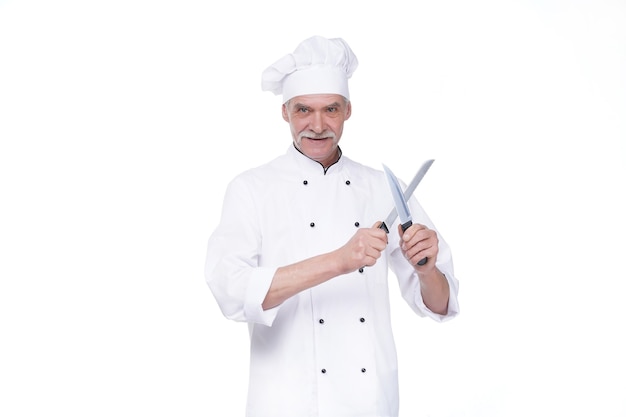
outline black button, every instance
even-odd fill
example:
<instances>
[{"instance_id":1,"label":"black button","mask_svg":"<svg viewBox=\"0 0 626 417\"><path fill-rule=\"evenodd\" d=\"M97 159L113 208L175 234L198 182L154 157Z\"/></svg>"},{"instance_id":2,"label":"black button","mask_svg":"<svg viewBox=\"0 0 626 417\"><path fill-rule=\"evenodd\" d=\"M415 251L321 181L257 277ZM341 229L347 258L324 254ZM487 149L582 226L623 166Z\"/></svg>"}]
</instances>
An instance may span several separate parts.
<instances>
[{"instance_id":1,"label":"black button","mask_svg":"<svg viewBox=\"0 0 626 417\"><path fill-rule=\"evenodd\" d=\"M324 324L324 319L319 319L319 323L322 324Z\"/></svg>"},{"instance_id":2,"label":"black button","mask_svg":"<svg viewBox=\"0 0 626 417\"><path fill-rule=\"evenodd\" d=\"M361 371L363 373L367 372L366 371L366 368L362 368Z\"/></svg>"},{"instance_id":3,"label":"black button","mask_svg":"<svg viewBox=\"0 0 626 417\"><path fill-rule=\"evenodd\" d=\"M347 185L350 185L350 180L348 180L344 183Z\"/></svg>"},{"instance_id":4,"label":"black button","mask_svg":"<svg viewBox=\"0 0 626 417\"><path fill-rule=\"evenodd\" d=\"M326 373L326 369L322 369L321 371L324 375Z\"/></svg>"},{"instance_id":5,"label":"black button","mask_svg":"<svg viewBox=\"0 0 626 417\"><path fill-rule=\"evenodd\" d=\"M310 227L315 227L315 223L313 222L311 222L310 225Z\"/></svg>"},{"instance_id":6,"label":"black button","mask_svg":"<svg viewBox=\"0 0 626 417\"><path fill-rule=\"evenodd\" d=\"M307 185L308 183L307 179L306 181L305 179L303 182L304 185Z\"/></svg>"},{"instance_id":7,"label":"black button","mask_svg":"<svg viewBox=\"0 0 626 417\"><path fill-rule=\"evenodd\" d=\"M364 268L359 268L359 272L362 273L364 272Z\"/></svg>"},{"instance_id":8,"label":"black button","mask_svg":"<svg viewBox=\"0 0 626 417\"><path fill-rule=\"evenodd\" d=\"M361 224L357 221L357 223L356 221L354 225L356 226L354 227L359 227L360 225Z\"/></svg>"},{"instance_id":9,"label":"black button","mask_svg":"<svg viewBox=\"0 0 626 417\"><path fill-rule=\"evenodd\" d=\"M365 317L364 319L363 317L359 319L361 323L364 323L365 321Z\"/></svg>"}]
</instances>

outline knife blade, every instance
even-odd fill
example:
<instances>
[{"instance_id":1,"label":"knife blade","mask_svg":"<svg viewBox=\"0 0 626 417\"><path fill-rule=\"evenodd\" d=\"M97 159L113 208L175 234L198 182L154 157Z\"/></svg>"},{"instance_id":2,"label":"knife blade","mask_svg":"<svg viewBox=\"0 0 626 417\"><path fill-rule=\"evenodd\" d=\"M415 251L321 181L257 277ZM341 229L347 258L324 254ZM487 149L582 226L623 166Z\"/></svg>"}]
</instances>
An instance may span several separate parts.
<instances>
[{"instance_id":1,"label":"knife blade","mask_svg":"<svg viewBox=\"0 0 626 417\"><path fill-rule=\"evenodd\" d=\"M400 218L401 226L403 232L407 230L412 224L412 217L408 205L407 200L411 195L414 190L431 166L434 160L427 160L422 166L411 182L411 183L405 192L402 191L400 184L397 178L389 168L383 164L383 167L388 181L395 206L395 216L392 211L388 217L388 220L391 219L389 223L392 224L396 215ZM428 259L425 257L416 264L423 265L427 263ZM388 228L384 222L379 226L388 232Z\"/></svg>"},{"instance_id":2,"label":"knife blade","mask_svg":"<svg viewBox=\"0 0 626 417\"><path fill-rule=\"evenodd\" d=\"M397 178L387 166L383 164L383 166L389 185L394 202L397 214L400 220L402 231L406 231L412 224L412 219L410 211L399 182Z\"/></svg>"},{"instance_id":3,"label":"knife blade","mask_svg":"<svg viewBox=\"0 0 626 417\"><path fill-rule=\"evenodd\" d=\"M421 181L433 163L435 159L431 159L424 162L407 187L403 193L405 201L409 200L417 186ZM394 205L385 220L379 227L389 233L387 225L392 225L395 220L397 216L397 211Z\"/></svg>"}]
</instances>

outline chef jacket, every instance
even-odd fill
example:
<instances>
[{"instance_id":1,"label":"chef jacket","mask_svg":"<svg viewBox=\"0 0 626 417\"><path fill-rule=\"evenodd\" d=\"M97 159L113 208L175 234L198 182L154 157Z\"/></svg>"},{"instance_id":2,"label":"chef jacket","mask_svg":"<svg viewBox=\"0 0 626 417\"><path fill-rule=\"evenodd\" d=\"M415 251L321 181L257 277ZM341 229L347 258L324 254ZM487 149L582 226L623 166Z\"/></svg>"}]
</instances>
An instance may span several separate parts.
<instances>
[{"instance_id":1,"label":"chef jacket","mask_svg":"<svg viewBox=\"0 0 626 417\"><path fill-rule=\"evenodd\" d=\"M297 294L275 307L264 311L262 305L277 268L337 249L346 243L360 227L369 227L386 216L393 206L388 184L383 172L355 162L342 155L338 162L326 169L291 146L285 154L262 166L243 172L231 181L226 190L221 220L209 240L205 273L207 282L225 318L248 323L250 340L250 367L246 415L250 417L340 417L344 416L381 417L398 415L398 383L396 350L392 333L387 276L388 268L396 275L403 298L418 315L442 321L458 315L458 282L454 276L451 253L445 241L439 235L439 252L436 265L449 281L450 293L447 316L431 312L422 301L418 276L399 249L397 222L390 226L389 243L376 264L335 278ZM414 222L436 229L415 198L411 198L410 206Z\"/></svg>"}]
</instances>

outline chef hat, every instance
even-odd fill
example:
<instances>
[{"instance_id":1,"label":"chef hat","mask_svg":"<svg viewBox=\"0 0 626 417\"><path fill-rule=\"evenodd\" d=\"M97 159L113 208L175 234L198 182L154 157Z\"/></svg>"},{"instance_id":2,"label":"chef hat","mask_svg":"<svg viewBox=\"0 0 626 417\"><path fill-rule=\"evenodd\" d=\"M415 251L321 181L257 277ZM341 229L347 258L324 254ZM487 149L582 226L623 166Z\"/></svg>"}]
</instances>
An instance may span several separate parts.
<instances>
[{"instance_id":1,"label":"chef hat","mask_svg":"<svg viewBox=\"0 0 626 417\"><path fill-rule=\"evenodd\" d=\"M283 94L283 103L296 96L311 94L340 94L349 100L348 81L358 65L358 60L346 42L340 38L327 39L319 36L313 36L300 43L293 53L287 55L275 62L262 73L262 91L272 91L275 95Z\"/></svg>"}]
</instances>

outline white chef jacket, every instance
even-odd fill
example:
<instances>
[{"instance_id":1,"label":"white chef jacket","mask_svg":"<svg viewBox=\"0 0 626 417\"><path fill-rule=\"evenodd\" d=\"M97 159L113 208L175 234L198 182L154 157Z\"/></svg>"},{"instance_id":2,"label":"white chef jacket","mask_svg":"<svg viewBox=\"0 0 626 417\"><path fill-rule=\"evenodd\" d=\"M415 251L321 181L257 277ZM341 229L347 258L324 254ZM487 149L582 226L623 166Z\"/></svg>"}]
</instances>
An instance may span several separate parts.
<instances>
[{"instance_id":1,"label":"white chef jacket","mask_svg":"<svg viewBox=\"0 0 626 417\"><path fill-rule=\"evenodd\" d=\"M417 314L443 321L458 314L458 282L454 276L450 249L439 235L439 253L436 265L445 275L450 285L450 298L446 317L433 313L423 303L418 275L400 252L397 222L390 226L389 244L375 265L330 280L296 295L274 308L264 311L261 306L277 268L337 249L348 241L359 227L368 227L387 216L393 204L384 172L357 163L344 156L325 171L321 164L308 158L291 146L285 154L264 165L239 174L227 187L221 220L209 241L206 262L206 280L223 313L227 318L248 323L251 342L247 417L341 417L345 416L390 417L398 415L398 384L396 351L391 328L387 273L389 267L397 277L403 297ZM410 204L413 221L435 229L416 199L412 197Z\"/></svg>"}]
</instances>

